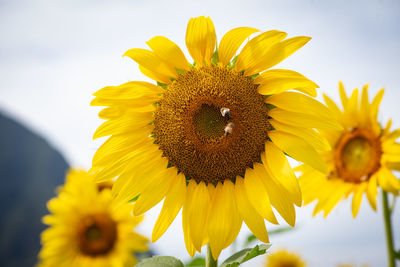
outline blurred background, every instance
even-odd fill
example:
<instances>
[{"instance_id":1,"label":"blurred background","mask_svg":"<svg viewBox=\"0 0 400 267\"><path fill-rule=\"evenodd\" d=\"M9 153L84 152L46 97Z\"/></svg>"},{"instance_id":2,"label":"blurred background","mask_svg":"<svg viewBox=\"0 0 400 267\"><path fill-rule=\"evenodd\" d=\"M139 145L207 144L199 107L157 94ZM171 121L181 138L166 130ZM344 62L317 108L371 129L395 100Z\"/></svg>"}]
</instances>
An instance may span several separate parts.
<instances>
[{"instance_id":1,"label":"blurred background","mask_svg":"<svg viewBox=\"0 0 400 267\"><path fill-rule=\"evenodd\" d=\"M97 116L99 109L89 106L93 92L105 86L116 85L133 80L149 80L140 73L136 64L128 58L122 58L122 53L131 48L146 48L145 42L157 35L163 35L176 42L189 57L185 47L185 33L188 20L192 17L203 15L210 16L214 23L219 41L229 29L240 26L249 26L264 30L275 29L285 31L291 36L304 35L314 37L307 45L278 66L298 71L319 84L321 91L339 101L337 81L342 80L348 91L369 82L371 93L375 94L382 87L386 88L379 115L380 120L385 123L391 116L395 127L400 127L399 93L400 75L400 1L393 0L327 1L308 0L280 1L182 1L178 0L160 1L50 0L46 1L0 0L0 208L0 266L31 266L39 249L39 233L44 227L39 220L46 212L45 201L54 195L55 186L63 183L64 174L68 166L90 169L92 155L105 139L92 141L93 132L102 122ZM311 217L313 205L297 209L297 228L293 231L271 237L272 250L283 247L300 254L311 267L330 266L346 263L379 267L386 265L386 247L380 201L377 214L372 210L364 198L359 216L355 220L351 216L350 200L342 203L325 219L321 216ZM176 256L185 261L190 260L184 246L180 215L163 237L151 246L156 254ZM150 210L138 230L149 237L161 205ZM395 243L400 248L400 205L396 206L393 219ZM235 248L241 247L249 232L244 225ZM266 259L260 257L245 266L261 266ZM232 251L229 247L221 255L222 260Z\"/></svg>"}]
</instances>

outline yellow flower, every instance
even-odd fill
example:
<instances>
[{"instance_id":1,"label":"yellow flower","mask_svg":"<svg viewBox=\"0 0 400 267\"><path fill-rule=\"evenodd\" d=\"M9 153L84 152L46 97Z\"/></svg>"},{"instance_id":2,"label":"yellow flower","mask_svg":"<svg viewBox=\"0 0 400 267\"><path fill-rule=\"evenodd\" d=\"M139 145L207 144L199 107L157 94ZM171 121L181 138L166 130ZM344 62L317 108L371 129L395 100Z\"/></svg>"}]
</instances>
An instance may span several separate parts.
<instances>
[{"instance_id":1,"label":"yellow flower","mask_svg":"<svg viewBox=\"0 0 400 267\"><path fill-rule=\"evenodd\" d=\"M43 218L43 223L51 226L42 233L41 238L43 247L39 254L40 262L39 266L58 266L62 267L79 266L110 267L133 266L136 262L133 252L147 251L146 238L132 231L143 218L133 217L131 204L120 205L117 210L112 203L111 189L104 189L99 191L91 176L83 171L72 170L67 174L65 186L59 189L59 195L48 202L48 208L51 213Z\"/></svg>"},{"instance_id":2,"label":"yellow flower","mask_svg":"<svg viewBox=\"0 0 400 267\"><path fill-rule=\"evenodd\" d=\"M379 186L384 190L397 195L400 186L400 182L390 171L394 169L400 170L400 144L395 141L400 135L400 130L390 131L391 121L388 122L385 128L381 127L377 120L379 106L384 92L383 88L369 103L368 90L368 85L364 86L360 97L358 89L353 90L351 97L347 97L343 85L339 82L339 90L343 108L342 110L328 97L324 94L324 98L331 111L335 113L338 120L345 130L339 131L323 131L324 136L328 139L334 150L322 153L329 167L329 175L313 170L306 165L298 166L303 175L299 178L305 205L317 199L317 204L314 211L314 215L322 211L326 217L337 203L353 194L352 205L352 216L357 216L364 191L371 206L376 211L377 186Z\"/></svg>"},{"instance_id":3,"label":"yellow flower","mask_svg":"<svg viewBox=\"0 0 400 267\"><path fill-rule=\"evenodd\" d=\"M117 86L106 87L96 92L92 105L105 107L98 116L107 120L95 131L94 138L110 136L94 155L92 169L98 182L118 177L112 190L117 202L125 202L140 195L134 207L134 213L139 216L165 198L162 209L153 231L152 240L156 241L167 229L182 207L183 230L186 247L191 256L205 244L209 242L214 257L218 257L221 251L232 243L240 230L243 220L260 241L269 242L264 219L277 224L271 204L291 226L295 224L295 213L294 204L301 206L302 199L297 180L283 152L324 172L328 168L315 149L330 149L327 143L313 128L340 129L329 109L312 98L300 93L286 91L294 89L316 97L316 84L297 72L281 69L266 70L285 59L308 42L311 38L302 36L286 39L287 33L274 30L261 33L247 42L236 58L235 54L242 43L258 30L246 27L236 28L225 34L217 48L214 26L210 18L199 17L189 20L186 35L186 45L195 63L191 65L179 47L167 38L158 36L147 42L151 50L131 49L124 54L139 63L139 69L158 84L134 81Z\"/></svg>"},{"instance_id":4,"label":"yellow flower","mask_svg":"<svg viewBox=\"0 0 400 267\"><path fill-rule=\"evenodd\" d=\"M303 267L305 266L305 262L297 255L293 253L291 253L285 250L280 250L270 254L267 258L267 262L266 267Z\"/></svg>"}]
</instances>

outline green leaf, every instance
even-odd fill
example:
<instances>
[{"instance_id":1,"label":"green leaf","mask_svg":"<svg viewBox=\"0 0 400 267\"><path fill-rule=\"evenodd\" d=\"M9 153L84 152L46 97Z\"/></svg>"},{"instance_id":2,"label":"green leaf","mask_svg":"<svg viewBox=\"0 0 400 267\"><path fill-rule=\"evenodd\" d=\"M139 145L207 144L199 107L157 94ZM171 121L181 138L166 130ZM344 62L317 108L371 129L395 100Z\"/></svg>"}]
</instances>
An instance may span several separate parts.
<instances>
[{"instance_id":1,"label":"green leaf","mask_svg":"<svg viewBox=\"0 0 400 267\"><path fill-rule=\"evenodd\" d=\"M259 76L259 73L257 73L252 75L249 77L253 80L258 77L256 76Z\"/></svg>"},{"instance_id":2,"label":"green leaf","mask_svg":"<svg viewBox=\"0 0 400 267\"><path fill-rule=\"evenodd\" d=\"M234 56L232 60L229 64L231 68L234 68L236 65L237 60L238 56L236 56L238 55Z\"/></svg>"},{"instance_id":3,"label":"green leaf","mask_svg":"<svg viewBox=\"0 0 400 267\"><path fill-rule=\"evenodd\" d=\"M167 84L163 83L157 82L157 85L164 89L168 88L167 87Z\"/></svg>"},{"instance_id":4,"label":"green leaf","mask_svg":"<svg viewBox=\"0 0 400 267\"><path fill-rule=\"evenodd\" d=\"M219 57L217 49L213 54L211 58L211 62L213 65L217 65L219 61Z\"/></svg>"},{"instance_id":5,"label":"green leaf","mask_svg":"<svg viewBox=\"0 0 400 267\"><path fill-rule=\"evenodd\" d=\"M128 201L129 202L134 202L139 198L140 194L136 196Z\"/></svg>"},{"instance_id":6,"label":"green leaf","mask_svg":"<svg viewBox=\"0 0 400 267\"><path fill-rule=\"evenodd\" d=\"M270 244L260 244L262 245L257 245L253 248L247 248L240 251L234 254L224 261L220 266L221 267L236 267L245 262L257 256L265 254L267 250L272 245Z\"/></svg>"},{"instance_id":7,"label":"green leaf","mask_svg":"<svg viewBox=\"0 0 400 267\"><path fill-rule=\"evenodd\" d=\"M144 259L137 264L136 267L184 267L183 263L178 259L171 256L152 256L154 257Z\"/></svg>"},{"instance_id":8,"label":"green leaf","mask_svg":"<svg viewBox=\"0 0 400 267\"><path fill-rule=\"evenodd\" d=\"M192 259L189 263L185 264L185 266L190 267L188 266L193 267L204 267L205 265L205 258L203 257L196 257Z\"/></svg>"},{"instance_id":9,"label":"green leaf","mask_svg":"<svg viewBox=\"0 0 400 267\"><path fill-rule=\"evenodd\" d=\"M395 257L398 259L400 259L400 249L399 251L395 251Z\"/></svg>"}]
</instances>

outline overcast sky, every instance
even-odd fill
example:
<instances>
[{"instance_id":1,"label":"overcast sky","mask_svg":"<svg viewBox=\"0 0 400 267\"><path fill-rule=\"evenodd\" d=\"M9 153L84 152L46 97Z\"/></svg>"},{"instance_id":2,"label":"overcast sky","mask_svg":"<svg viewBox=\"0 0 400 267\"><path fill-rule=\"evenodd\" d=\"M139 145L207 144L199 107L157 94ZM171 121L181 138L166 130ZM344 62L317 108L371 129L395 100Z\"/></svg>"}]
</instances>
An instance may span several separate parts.
<instances>
[{"instance_id":1,"label":"overcast sky","mask_svg":"<svg viewBox=\"0 0 400 267\"><path fill-rule=\"evenodd\" d=\"M396 127L400 127L399 99L400 69L400 1L316 1L295 0L291 1L153 1L100 1L90 0L56 1L10 1L0 0L0 111L18 120L45 138L65 155L70 164L76 167L89 168L92 156L103 140L92 141L91 137L101 122L96 116L99 109L88 106L93 93L104 86L116 85L132 80L148 80L138 72L137 63L121 56L128 48L146 48L145 41L156 35L166 36L181 46L185 52L184 41L186 26L189 18L201 15L210 16L214 22L219 41L226 31L234 27L249 26L264 30L276 29L286 31L289 36L306 35L313 38L307 45L282 63L279 67L293 69L307 76L320 85L321 90L338 100L337 83L341 79L348 90L370 83L370 92L375 93L383 86L386 90L379 116L384 123L391 116ZM364 198L359 217L353 221L350 212L350 202L345 202L326 219L311 217L312 207L306 207L298 210L298 228L294 232L271 238L275 248L284 247L297 251L305 257L311 267L334 266L339 263L368 264L379 267L386 263L386 253L381 210L374 214ZM154 249L161 254L178 256L183 259L189 259L184 247L180 220L177 220L163 238L154 244ZM149 236L160 206L149 212L141 230ZM400 225L400 210L398 204L395 215L395 225ZM397 227L395 234L398 247L400 247L400 233ZM247 266L263 263L262 258ZM244 226L241 239L248 233ZM222 253L223 258L229 251Z\"/></svg>"}]
</instances>

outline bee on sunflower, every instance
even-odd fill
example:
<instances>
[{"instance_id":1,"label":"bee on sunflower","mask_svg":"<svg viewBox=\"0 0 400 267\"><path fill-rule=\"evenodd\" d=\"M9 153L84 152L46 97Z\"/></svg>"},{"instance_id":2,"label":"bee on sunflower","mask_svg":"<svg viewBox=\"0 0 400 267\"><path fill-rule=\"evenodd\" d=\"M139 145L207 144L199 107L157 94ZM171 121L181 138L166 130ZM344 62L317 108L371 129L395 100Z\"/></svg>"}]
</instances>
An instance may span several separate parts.
<instances>
[{"instance_id":1,"label":"bee on sunflower","mask_svg":"<svg viewBox=\"0 0 400 267\"><path fill-rule=\"evenodd\" d=\"M340 130L341 126L334 120L334 114L325 106L312 98L316 96L316 84L295 71L283 69L270 69L306 44L311 37L300 36L286 39L287 33L273 30L260 33L246 43L236 57L235 55L244 41L260 30L247 27L241 27L228 31L217 46L215 30L210 17L190 18L186 33L186 45L194 63L190 64L181 49L172 41L162 36L156 36L147 42L150 49L130 49L124 54L138 63L140 71L158 84L134 81L117 86L106 87L96 92L92 106L106 106L99 114L100 118L107 120L95 131L94 138L110 136L94 155L92 171L99 182L117 178L112 190L116 203L124 203L139 195L133 210L136 215L142 214L164 199L163 206L153 231L152 241L156 241L167 229L182 208L183 233L187 251L192 256L208 243L215 258L236 239L243 221L260 241L269 242L264 219L278 225L272 206L290 226L295 224L295 205L300 206L303 198L296 178L284 153L323 172L327 171L327 166L316 150L330 150L329 143L314 129Z\"/></svg>"},{"instance_id":2,"label":"bee on sunflower","mask_svg":"<svg viewBox=\"0 0 400 267\"><path fill-rule=\"evenodd\" d=\"M302 174L299 179L303 194L304 205L317 200L317 204L314 210L314 215L322 211L326 217L341 199L353 196L351 208L353 217L357 216L361 203L364 192L372 208L376 210L378 187L380 187L385 191L397 195L400 188L400 180L393 175L392 170L400 170L400 144L395 141L400 137L400 129L391 131L391 120L382 128L377 119L380 103L384 93L383 89L378 92L370 103L368 93L368 85L364 86L360 95L358 88L354 90L348 98L342 83L339 82L339 91L343 109L339 108L328 96L324 95L325 102L343 127L343 131L321 131L334 150L321 153L329 168L328 175L312 169L308 166L302 165L297 168Z\"/></svg>"},{"instance_id":3,"label":"bee on sunflower","mask_svg":"<svg viewBox=\"0 0 400 267\"><path fill-rule=\"evenodd\" d=\"M126 203L115 209L112 200L111 189L97 186L93 181L93 177L84 171L76 170L70 170L66 177L66 184L59 190L59 195L48 202L48 208L51 213L43 218L43 222L50 226L41 235L42 248L39 254L39 267L55 266L65 267L76 266L112 267L129 266L135 265L137 261L133 253L147 251L147 244L148 239L134 232L134 228L141 222L142 218L132 216L132 204Z\"/></svg>"}]
</instances>

